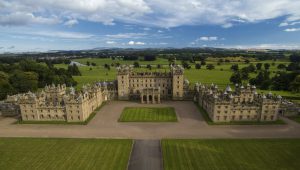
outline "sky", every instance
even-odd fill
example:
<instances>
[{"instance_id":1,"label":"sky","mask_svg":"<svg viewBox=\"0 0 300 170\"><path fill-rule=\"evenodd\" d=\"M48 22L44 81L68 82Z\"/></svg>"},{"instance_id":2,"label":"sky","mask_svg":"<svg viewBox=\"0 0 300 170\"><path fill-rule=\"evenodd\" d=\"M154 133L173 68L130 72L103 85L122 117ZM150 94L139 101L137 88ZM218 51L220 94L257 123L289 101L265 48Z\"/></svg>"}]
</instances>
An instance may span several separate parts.
<instances>
[{"instance_id":1,"label":"sky","mask_svg":"<svg viewBox=\"0 0 300 170\"><path fill-rule=\"evenodd\" d=\"M176 48L191 47L245 48L292 49L300 49L300 0L175 0L0 0L0 53L9 52L23 52L57 50L77 50L99 48L103 47L112 48L163 48L172 47Z\"/></svg>"}]
</instances>

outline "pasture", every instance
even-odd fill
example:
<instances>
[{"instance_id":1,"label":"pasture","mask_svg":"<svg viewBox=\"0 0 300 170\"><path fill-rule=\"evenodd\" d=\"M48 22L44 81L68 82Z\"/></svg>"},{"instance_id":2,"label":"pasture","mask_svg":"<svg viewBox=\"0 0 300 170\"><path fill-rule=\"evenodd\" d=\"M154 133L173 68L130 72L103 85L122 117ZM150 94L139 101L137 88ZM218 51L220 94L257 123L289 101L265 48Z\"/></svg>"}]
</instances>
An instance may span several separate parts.
<instances>
[{"instance_id":1,"label":"pasture","mask_svg":"<svg viewBox=\"0 0 300 170\"><path fill-rule=\"evenodd\" d=\"M300 155L300 139L216 139L211 139L191 140L185 139L179 140L166 139L161 142L162 147L164 170L183 170L187 169L192 170L200 169L207 170L214 170L219 169L230 170L234 169L253 170L269 170L278 169L295 170L299 169L300 165L299 159Z\"/></svg>"},{"instance_id":2,"label":"pasture","mask_svg":"<svg viewBox=\"0 0 300 170\"><path fill-rule=\"evenodd\" d=\"M125 107L119 119L120 122L176 122L177 120L176 114L174 108L172 107L127 107L126 109Z\"/></svg>"},{"instance_id":3,"label":"pasture","mask_svg":"<svg viewBox=\"0 0 300 170\"><path fill-rule=\"evenodd\" d=\"M189 80L191 85L197 82L201 82L203 84L209 84L213 83L218 85L222 90L228 85L233 86L229 79L233 72L230 68L233 64L238 64L240 69L249 65L241 61L233 61L229 63L225 62L219 64L215 58L208 58L206 64L213 64L215 67L215 69L211 70L206 69L206 66L202 66L201 69L195 69L195 63L190 63L192 69L185 69L184 76ZM83 84L92 83L98 81L111 81L116 79L117 72L115 67L116 63L125 64L132 64L136 61L126 61L119 59L113 60L109 58L100 59L102 58L82 58L73 60L85 64L87 61L96 63L96 66L85 66L79 67L79 68L83 76L74 76L74 78L78 83L77 88L80 89ZM134 71L169 71L168 59L158 58L154 61L138 61L142 68L135 68ZM271 76L274 76L275 72L280 70L276 67L280 64L288 65L290 63L287 61L273 61L269 60L267 61L256 61L254 60L250 62L255 65L258 62L263 64L268 63L271 65L269 70L271 71ZM272 90L273 94L281 95L285 97L293 97L300 98L300 93L296 94L288 91L273 91ZM115 65L110 67L110 70L104 68L104 64ZM61 64L57 64L56 67L67 68L67 65ZM151 65L152 69L150 70L146 68L147 63ZM251 73L250 76L251 78L256 76L256 73ZM260 92L268 92L271 90L257 90ZM157 69L157 64L161 64L161 68ZM180 60L176 62L180 65Z\"/></svg>"},{"instance_id":4,"label":"pasture","mask_svg":"<svg viewBox=\"0 0 300 170\"><path fill-rule=\"evenodd\" d=\"M122 170L126 170L132 147L132 140L122 139L118 140L112 139L66 139L44 138L0 138L0 169L54 169L58 170L75 169L96 169L115 170L117 169Z\"/></svg>"}]
</instances>

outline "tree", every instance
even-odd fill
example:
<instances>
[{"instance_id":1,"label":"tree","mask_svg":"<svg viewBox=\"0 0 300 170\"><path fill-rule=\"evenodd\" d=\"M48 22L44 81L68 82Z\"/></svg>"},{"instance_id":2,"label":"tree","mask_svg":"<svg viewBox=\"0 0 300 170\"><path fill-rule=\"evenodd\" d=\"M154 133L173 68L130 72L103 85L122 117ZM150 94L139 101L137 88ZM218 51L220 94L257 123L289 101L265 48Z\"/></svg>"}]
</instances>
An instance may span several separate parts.
<instances>
[{"instance_id":1,"label":"tree","mask_svg":"<svg viewBox=\"0 0 300 170\"><path fill-rule=\"evenodd\" d=\"M249 73L255 72L256 69L254 65L252 64L250 64L247 68Z\"/></svg>"},{"instance_id":2,"label":"tree","mask_svg":"<svg viewBox=\"0 0 300 170\"><path fill-rule=\"evenodd\" d=\"M68 70L67 70L70 75L79 76L81 76L81 74L76 64L72 64L74 65L69 65L68 68Z\"/></svg>"},{"instance_id":3,"label":"tree","mask_svg":"<svg viewBox=\"0 0 300 170\"><path fill-rule=\"evenodd\" d=\"M211 70L215 68L216 67L212 64L209 64L205 67L209 70Z\"/></svg>"},{"instance_id":4,"label":"tree","mask_svg":"<svg viewBox=\"0 0 300 170\"><path fill-rule=\"evenodd\" d=\"M88 60L86 63L87 66L90 66L90 62Z\"/></svg>"},{"instance_id":5,"label":"tree","mask_svg":"<svg viewBox=\"0 0 300 170\"><path fill-rule=\"evenodd\" d=\"M262 63L258 63L257 62L256 67L257 70L261 70L262 66Z\"/></svg>"},{"instance_id":6,"label":"tree","mask_svg":"<svg viewBox=\"0 0 300 170\"><path fill-rule=\"evenodd\" d=\"M162 67L161 64L157 64L157 69L160 69Z\"/></svg>"},{"instance_id":7,"label":"tree","mask_svg":"<svg viewBox=\"0 0 300 170\"><path fill-rule=\"evenodd\" d=\"M92 66L96 66L97 64L93 62L91 64ZM113 64L113 63L112 62L112 64Z\"/></svg>"},{"instance_id":8,"label":"tree","mask_svg":"<svg viewBox=\"0 0 300 170\"><path fill-rule=\"evenodd\" d=\"M264 66L265 70L269 70L270 66L270 64L268 63L264 63Z\"/></svg>"},{"instance_id":9,"label":"tree","mask_svg":"<svg viewBox=\"0 0 300 170\"><path fill-rule=\"evenodd\" d=\"M206 65L206 64L205 60L201 60L201 65Z\"/></svg>"},{"instance_id":10,"label":"tree","mask_svg":"<svg viewBox=\"0 0 300 170\"><path fill-rule=\"evenodd\" d=\"M292 90L294 92L300 92L300 75L299 75L297 76L296 76L294 80L290 83L290 88L289 86L290 90Z\"/></svg>"},{"instance_id":11,"label":"tree","mask_svg":"<svg viewBox=\"0 0 300 170\"><path fill-rule=\"evenodd\" d=\"M250 62L250 60L246 59L245 62L247 64L251 63Z\"/></svg>"},{"instance_id":12,"label":"tree","mask_svg":"<svg viewBox=\"0 0 300 170\"><path fill-rule=\"evenodd\" d=\"M145 55L144 57L144 61L155 61L156 60L156 56L154 55Z\"/></svg>"},{"instance_id":13,"label":"tree","mask_svg":"<svg viewBox=\"0 0 300 170\"><path fill-rule=\"evenodd\" d=\"M182 66L186 69L190 69L191 67L188 63L188 61L187 63L184 59L182 62Z\"/></svg>"},{"instance_id":14,"label":"tree","mask_svg":"<svg viewBox=\"0 0 300 170\"><path fill-rule=\"evenodd\" d=\"M238 64L234 64L231 66L231 70L235 71L235 72L239 70L239 68Z\"/></svg>"},{"instance_id":15,"label":"tree","mask_svg":"<svg viewBox=\"0 0 300 170\"><path fill-rule=\"evenodd\" d=\"M299 53L295 53L291 55L290 54L290 58L289 56L291 62L298 63L300 62L300 54Z\"/></svg>"},{"instance_id":16,"label":"tree","mask_svg":"<svg viewBox=\"0 0 300 170\"><path fill-rule=\"evenodd\" d=\"M140 67L139 62L135 61L134 64L133 62L134 68L139 68Z\"/></svg>"},{"instance_id":17,"label":"tree","mask_svg":"<svg viewBox=\"0 0 300 170\"><path fill-rule=\"evenodd\" d=\"M300 69L300 63L290 63L286 69L289 71L299 71Z\"/></svg>"},{"instance_id":18,"label":"tree","mask_svg":"<svg viewBox=\"0 0 300 170\"><path fill-rule=\"evenodd\" d=\"M241 75L239 72L234 72L230 78L230 82L232 82L234 84L240 84L242 82Z\"/></svg>"},{"instance_id":19,"label":"tree","mask_svg":"<svg viewBox=\"0 0 300 170\"><path fill-rule=\"evenodd\" d=\"M276 67L279 69L286 69L286 66L284 64L280 64Z\"/></svg>"},{"instance_id":20,"label":"tree","mask_svg":"<svg viewBox=\"0 0 300 170\"><path fill-rule=\"evenodd\" d=\"M0 72L0 100L1 100L5 99L8 94L12 94L14 90L10 83L9 82L9 76L5 73L1 71Z\"/></svg>"},{"instance_id":21,"label":"tree","mask_svg":"<svg viewBox=\"0 0 300 170\"><path fill-rule=\"evenodd\" d=\"M249 79L249 75L248 68L246 67L242 69L240 73L242 81L243 80L248 80Z\"/></svg>"},{"instance_id":22,"label":"tree","mask_svg":"<svg viewBox=\"0 0 300 170\"><path fill-rule=\"evenodd\" d=\"M33 72L26 72L16 71L16 72L12 74L12 75L9 79L10 84L16 89L17 89L17 91L22 93L30 91L36 91L38 88L38 77L37 73Z\"/></svg>"},{"instance_id":23,"label":"tree","mask_svg":"<svg viewBox=\"0 0 300 170\"><path fill-rule=\"evenodd\" d=\"M150 71L152 68L153 67L149 64L147 64L146 69L147 67Z\"/></svg>"},{"instance_id":24,"label":"tree","mask_svg":"<svg viewBox=\"0 0 300 170\"><path fill-rule=\"evenodd\" d=\"M201 64L200 63L196 63L195 65L195 69L201 69Z\"/></svg>"}]
</instances>

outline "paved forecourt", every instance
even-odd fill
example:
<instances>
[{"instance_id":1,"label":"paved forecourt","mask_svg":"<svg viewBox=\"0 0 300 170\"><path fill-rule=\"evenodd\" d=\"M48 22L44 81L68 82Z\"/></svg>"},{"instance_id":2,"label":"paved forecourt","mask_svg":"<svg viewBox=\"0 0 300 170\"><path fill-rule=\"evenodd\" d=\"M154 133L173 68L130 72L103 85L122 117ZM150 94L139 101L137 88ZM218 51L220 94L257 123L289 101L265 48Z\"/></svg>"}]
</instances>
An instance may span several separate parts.
<instances>
[{"instance_id":1,"label":"paved forecourt","mask_svg":"<svg viewBox=\"0 0 300 170\"><path fill-rule=\"evenodd\" d=\"M16 120L12 118L8 118L0 119L0 137L38 137L91 138L118 138L141 139L152 139L175 138L291 138L300 137L300 125L295 122L284 119L288 124L286 125L207 125L193 102L189 101L163 101L162 104L158 104L150 105L127 101L111 101L104 106L89 123L88 125L80 125L30 124L13 124ZM176 112L178 122L117 122L122 112L125 107L174 107Z\"/></svg>"}]
</instances>

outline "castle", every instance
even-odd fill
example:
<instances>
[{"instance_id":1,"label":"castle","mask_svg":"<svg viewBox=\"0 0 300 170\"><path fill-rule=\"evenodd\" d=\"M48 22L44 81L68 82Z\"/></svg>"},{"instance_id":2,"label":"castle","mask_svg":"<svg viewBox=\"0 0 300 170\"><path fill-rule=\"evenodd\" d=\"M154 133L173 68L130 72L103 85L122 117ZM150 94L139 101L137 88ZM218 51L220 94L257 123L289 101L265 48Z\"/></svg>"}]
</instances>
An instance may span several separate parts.
<instances>
[{"instance_id":1,"label":"castle","mask_svg":"<svg viewBox=\"0 0 300 170\"><path fill-rule=\"evenodd\" d=\"M57 121L78 122L82 122L88 119L95 109L101 106L102 102L108 100L108 92L107 85L102 86L98 82L98 84L83 86L82 91L75 92L74 88L72 86L68 91L65 85L57 85L46 86L42 91L38 93L34 93L30 92L24 94L20 94L12 96L8 96L7 101L15 101L20 108L21 116L23 121Z\"/></svg>"},{"instance_id":2,"label":"castle","mask_svg":"<svg viewBox=\"0 0 300 170\"><path fill-rule=\"evenodd\" d=\"M196 97L200 106L205 109L208 115L213 122L219 122L242 121L274 121L278 119L278 113L281 102L282 97L279 95L275 97L272 93L266 94L258 94L256 91L256 87L249 84L245 87L243 85L239 86L237 83L234 92L229 85L224 91L218 89L217 85L213 84L209 86L202 85L196 82L195 88L197 96Z\"/></svg>"},{"instance_id":3,"label":"castle","mask_svg":"<svg viewBox=\"0 0 300 170\"><path fill-rule=\"evenodd\" d=\"M188 87L188 83L184 79L184 69L179 65L170 66L170 72L134 72L131 66L123 65L118 68L117 80L118 88L118 96L119 100L140 99L142 103L160 103L161 99L184 100L184 90Z\"/></svg>"},{"instance_id":4,"label":"castle","mask_svg":"<svg viewBox=\"0 0 300 170\"><path fill-rule=\"evenodd\" d=\"M278 114L281 101L281 96L275 96L270 93L267 95L256 93L256 87L248 84L247 87L236 85L234 92L229 85L224 91L218 89L217 85L206 86L196 83L194 89L190 89L188 80L184 79L184 69L179 65L170 65L170 72L135 72L131 66L121 65L117 70L117 80L114 82L99 82L92 85L83 86L82 90L76 92L72 86L68 91L65 85L56 85L47 86L41 92L35 93L18 94L13 96L8 96L6 101L11 107L5 106L5 108L19 108L14 110L20 112L23 121L56 121L79 122L83 122L105 101L114 99L123 100L140 100L141 103L154 104L161 103L161 100L193 100L199 104L208 114L212 121L217 122L244 121L274 121L278 119Z\"/></svg>"}]
</instances>

